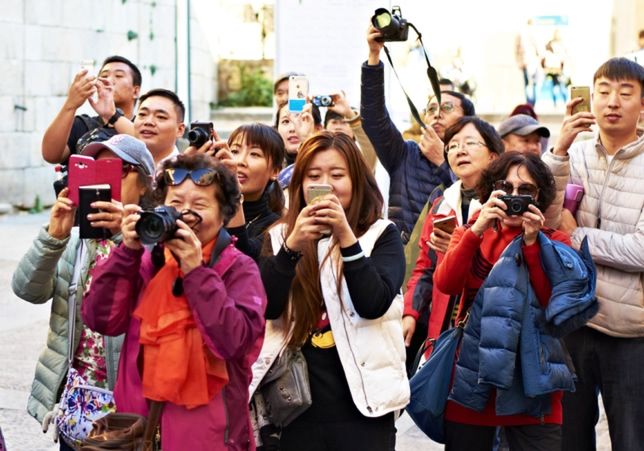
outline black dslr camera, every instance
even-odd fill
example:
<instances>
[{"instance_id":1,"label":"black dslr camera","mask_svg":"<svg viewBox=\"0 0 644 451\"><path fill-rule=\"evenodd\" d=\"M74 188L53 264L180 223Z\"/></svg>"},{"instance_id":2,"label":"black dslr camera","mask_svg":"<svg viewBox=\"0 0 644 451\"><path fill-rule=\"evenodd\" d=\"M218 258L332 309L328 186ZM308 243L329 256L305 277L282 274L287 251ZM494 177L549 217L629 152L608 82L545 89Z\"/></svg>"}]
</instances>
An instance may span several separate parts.
<instances>
[{"instance_id":1,"label":"black dslr camera","mask_svg":"<svg viewBox=\"0 0 644 451\"><path fill-rule=\"evenodd\" d=\"M203 122L197 121L191 123L190 128L188 135L188 140L190 145L199 148L204 145L207 141L211 139L214 132L214 127L212 122Z\"/></svg>"},{"instance_id":2,"label":"black dslr camera","mask_svg":"<svg viewBox=\"0 0 644 451\"><path fill-rule=\"evenodd\" d=\"M505 212L509 216L517 216L521 215L525 212L528 211L528 207L530 204L534 204L534 198L530 195L504 195L497 198L501 200L506 204L507 208Z\"/></svg>"},{"instance_id":3,"label":"black dslr camera","mask_svg":"<svg viewBox=\"0 0 644 451\"><path fill-rule=\"evenodd\" d=\"M378 41L385 42L398 42L405 41L408 39L409 25L408 21L402 18L401 11L399 6L393 6L391 13L386 8L378 8L373 16L371 20L373 26L381 32L382 38Z\"/></svg>"},{"instance_id":4,"label":"black dslr camera","mask_svg":"<svg viewBox=\"0 0 644 451\"><path fill-rule=\"evenodd\" d=\"M173 238L178 228L176 224L176 219L181 219L183 215L173 207L167 206L160 206L153 209L141 212L140 217L135 226L135 230L139 236L141 242L148 245L166 241Z\"/></svg>"}]
</instances>

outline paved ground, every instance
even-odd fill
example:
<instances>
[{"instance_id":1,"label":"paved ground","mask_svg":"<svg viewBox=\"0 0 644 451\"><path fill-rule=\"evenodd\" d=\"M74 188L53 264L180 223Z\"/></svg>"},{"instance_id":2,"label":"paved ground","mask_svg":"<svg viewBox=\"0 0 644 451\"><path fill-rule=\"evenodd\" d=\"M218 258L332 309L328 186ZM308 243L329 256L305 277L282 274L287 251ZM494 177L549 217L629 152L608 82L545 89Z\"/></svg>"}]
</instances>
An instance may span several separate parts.
<instances>
[{"instance_id":1,"label":"paved ground","mask_svg":"<svg viewBox=\"0 0 644 451\"><path fill-rule=\"evenodd\" d=\"M37 215L19 214L21 215L0 216L0 301L0 422L9 451L53 451L59 448L52 443L50 434L44 435L36 421L26 413L25 408L37 357L45 342L50 304L32 305L18 299L11 293L10 282L13 271L18 261L28 248L40 225L47 221L47 212ZM443 449L442 445L431 442L413 424L407 415L402 415L397 424L398 432L397 447L398 451L435 451ZM598 449L602 451L610 448L605 418L602 418L598 427Z\"/></svg>"}]
</instances>

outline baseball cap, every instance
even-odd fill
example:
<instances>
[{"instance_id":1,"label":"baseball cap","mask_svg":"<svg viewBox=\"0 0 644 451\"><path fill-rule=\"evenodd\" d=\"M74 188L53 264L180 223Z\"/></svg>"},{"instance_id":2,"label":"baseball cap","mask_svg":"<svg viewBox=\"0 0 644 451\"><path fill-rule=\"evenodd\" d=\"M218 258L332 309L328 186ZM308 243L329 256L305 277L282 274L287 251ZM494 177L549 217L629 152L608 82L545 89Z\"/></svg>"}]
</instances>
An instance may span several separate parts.
<instances>
[{"instance_id":1,"label":"baseball cap","mask_svg":"<svg viewBox=\"0 0 644 451\"><path fill-rule=\"evenodd\" d=\"M83 149L82 154L87 156L94 157L103 150L107 149L111 151L124 161L142 168L146 174L152 176L155 170L155 164L152 155L143 142L129 135L123 134L118 134L103 142L95 142L88 145Z\"/></svg>"},{"instance_id":2,"label":"baseball cap","mask_svg":"<svg viewBox=\"0 0 644 451\"><path fill-rule=\"evenodd\" d=\"M549 137L551 132L544 126L540 125L538 121L529 115L521 114L510 116L510 117L506 119L499 125L498 130L499 135L503 137L511 133L521 136L526 136L536 131L541 137Z\"/></svg>"}]
</instances>

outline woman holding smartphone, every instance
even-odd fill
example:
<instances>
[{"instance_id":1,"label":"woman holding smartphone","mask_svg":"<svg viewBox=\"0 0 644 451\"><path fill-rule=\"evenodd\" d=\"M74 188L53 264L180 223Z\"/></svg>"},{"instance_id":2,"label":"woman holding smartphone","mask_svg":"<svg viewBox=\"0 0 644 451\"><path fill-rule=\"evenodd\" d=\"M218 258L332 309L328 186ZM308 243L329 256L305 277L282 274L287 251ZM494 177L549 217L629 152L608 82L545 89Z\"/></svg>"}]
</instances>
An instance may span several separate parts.
<instances>
[{"instance_id":1,"label":"woman holding smartphone","mask_svg":"<svg viewBox=\"0 0 644 451\"><path fill-rule=\"evenodd\" d=\"M307 365L313 405L282 430L280 447L284 451L308 449L315 442L315 449L336 451L362 449L391 450L395 447L394 411L404 408L409 398L409 386L406 378L401 323L402 300L399 293L404 274L404 255L399 233L392 222L380 219L383 201L373 176L352 139L341 133L322 132L306 140L299 151L289 190L291 207L283 221L270 230L265 248L269 256L262 260L261 272L268 298L267 317L283 327L268 327L261 355L254 366L252 391L284 348L301 349ZM330 185L330 194L324 194L323 184ZM306 194L310 189L312 200L307 206Z\"/></svg>"},{"instance_id":2,"label":"woman holding smartphone","mask_svg":"<svg viewBox=\"0 0 644 451\"><path fill-rule=\"evenodd\" d=\"M116 381L117 365L122 341L122 337L106 337L89 329L81 319L78 308L75 316L75 326L68 321L70 297L75 296L75 302L81 304L82 294L88 291L92 282L96 265L106 259L122 239L120 232L124 204L141 204L150 191L154 166L153 157L142 142L127 135L117 135L103 143L92 143L83 150L83 155L92 156L96 159L115 158L122 160L121 201L96 202L92 205L100 211L87 216L92 227L105 228L111 232L111 238L79 240L77 228L73 227L77 207L69 198L69 189L64 187L51 210L49 224L41 229L32 246L22 258L12 278L12 289L17 296L31 303L44 303L53 298L47 346L39 357L27 411L47 428L55 405L60 402L60 395L68 373L73 371L75 382L101 389L113 390ZM60 432L60 450L73 450L76 441L85 437L92 427L90 421L71 424L61 424L57 421ZM71 351L71 367L65 353ZM75 292L71 288L72 284L79 285Z\"/></svg>"},{"instance_id":3,"label":"woman holding smartphone","mask_svg":"<svg viewBox=\"0 0 644 451\"><path fill-rule=\"evenodd\" d=\"M502 140L492 125L475 116L464 116L445 131L445 158L459 180L447 188L434 202L424 222L419 242L420 251L405 294L405 308L403 322L406 344L409 345L416 328L419 312L430 307L428 338L435 338L450 325L453 298L439 291L433 284L433 275L436 267L441 261L449 243L452 232L456 226L463 226L481 207L475 189L483 172L504 150Z\"/></svg>"}]
</instances>

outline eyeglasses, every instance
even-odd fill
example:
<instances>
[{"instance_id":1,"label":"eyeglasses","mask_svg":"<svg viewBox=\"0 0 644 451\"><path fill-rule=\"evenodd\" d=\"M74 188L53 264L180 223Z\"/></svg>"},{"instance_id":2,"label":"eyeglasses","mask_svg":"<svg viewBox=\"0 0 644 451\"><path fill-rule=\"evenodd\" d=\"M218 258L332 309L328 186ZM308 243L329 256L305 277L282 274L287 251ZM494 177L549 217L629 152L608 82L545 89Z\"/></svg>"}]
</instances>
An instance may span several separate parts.
<instances>
[{"instance_id":1,"label":"eyeglasses","mask_svg":"<svg viewBox=\"0 0 644 451\"><path fill-rule=\"evenodd\" d=\"M458 106L450 102L446 102L441 104L440 105L440 111L447 114L453 112ZM436 114L439 108L439 104L435 103L430 105L427 108L427 112L432 115Z\"/></svg>"},{"instance_id":2,"label":"eyeglasses","mask_svg":"<svg viewBox=\"0 0 644 451\"><path fill-rule=\"evenodd\" d=\"M139 166L133 164L127 163L123 163L122 166L122 179L124 179L132 172L138 172L138 168Z\"/></svg>"},{"instance_id":3,"label":"eyeglasses","mask_svg":"<svg viewBox=\"0 0 644 451\"><path fill-rule=\"evenodd\" d=\"M528 183L523 183L516 187L510 182L506 180L499 180L494 183L494 189L503 191L507 194L514 194L515 190L519 195L529 195L536 199L539 189L536 185Z\"/></svg>"},{"instance_id":4,"label":"eyeglasses","mask_svg":"<svg viewBox=\"0 0 644 451\"><path fill-rule=\"evenodd\" d=\"M447 152L450 153L458 151L460 149L470 152L477 149L481 147L485 147L486 145L484 142L478 141L472 139L468 139L461 144L457 142L450 143L447 147Z\"/></svg>"},{"instance_id":5,"label":"eyeglasses","mask_svg":"<svg viewBox=\"0 0 644 451\"><path fill-rule=\"evenodd\" d=\"M218 177L217 172L211 168L205 168L190 170L183 168L171 168L164 171L164 181L169 185L175 186L183 183L188 176L197 186L207 186L213 183Z\"/></svg>"}]
</instances>

